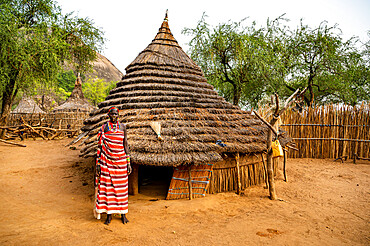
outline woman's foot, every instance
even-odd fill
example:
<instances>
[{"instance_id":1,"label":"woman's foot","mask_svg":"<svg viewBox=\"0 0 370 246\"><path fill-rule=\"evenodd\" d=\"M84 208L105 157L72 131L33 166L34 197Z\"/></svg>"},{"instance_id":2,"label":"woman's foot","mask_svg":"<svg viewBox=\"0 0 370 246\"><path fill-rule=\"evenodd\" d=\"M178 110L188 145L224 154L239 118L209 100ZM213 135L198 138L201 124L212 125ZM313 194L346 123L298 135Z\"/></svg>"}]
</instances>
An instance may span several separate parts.
<instances>
[{"instance_id":1,"label":"woman's foot","mask_svg":"<svg viewBox=\"0 0 370 246\"><path fill-rule=\"evenodd\" d=\"M126 218L125 214L121 214L121 220L123 224L125 224L129 222L130 221Z\"/></svg>"},{"instance_id":2,"label":"woman's foot","mask_svg":"<svg viewBox=\"0 0 370 246\"><path fill-rule=\"evenodd\" d=\"M109 225L112 219L112 215L111 214L107 214L107 218L105 222L104 223L104 224Z\"/></svg>"}]
</instances>

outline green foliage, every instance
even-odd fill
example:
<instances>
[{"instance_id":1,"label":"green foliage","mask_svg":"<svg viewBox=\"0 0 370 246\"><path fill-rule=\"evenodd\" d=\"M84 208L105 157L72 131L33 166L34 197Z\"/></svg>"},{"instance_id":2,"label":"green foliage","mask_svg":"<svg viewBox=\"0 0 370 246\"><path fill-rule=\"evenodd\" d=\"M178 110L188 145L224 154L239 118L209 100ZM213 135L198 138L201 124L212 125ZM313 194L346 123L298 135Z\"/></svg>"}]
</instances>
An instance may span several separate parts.
<instances>
[{"instance_id":1,"label":"green foliage","mask_svg":"<svg viewBox=\"0 0 370 246\"><path fill-rule=\"evenodd\" d=\"M308 87L307 93L304 96L307 105L318 104L322 104L328 102L342 102L354 104L358 103L367 98L364 93L368 88L369 81L366 77L366 69L363 65L363 58L360 51L356 47L356 39L352 38L347 41L343 41L341 37L341 30L336 26L328 27L324 21L319 27L314 29L302 24L296 31L291 34L287 43L288 51L293 59L293 64L290 75L295 84L291 83L287 81L286 85L292 91L299 87Z\"/></svg>"},{"instance_id":2,"label":"green foliage","mask_svg":"<svg viewBox=\"0 0 370 246\"><path fill-rule=\"evenodd\" d=\"M259 100L261 95L258 91L263 89L263 82L260 78L258 72L260 68L260 62L257 58L262 55L260 47L264 41L263 36L260 30L256 28L255 23L250 27L243 26L243 21L221 24L211 30L209 26L205 21L205 14L194 29L184 29L183 33L195 36L189 43L191 57L200 65L208 80L219 92L223 96L237 106L242 99L242 104L248 102L253 103Z\"/></svg>"},{"instance_id":3,"label":"green foliage","mask_svg":"<svg viewBox=\"0 0 370 246\"><path fill-rule=\"evenodd\" d=\"M337 26L330 27L324 22L318 27L313 29L302 23L296 30L292 30L285 24L289 21L281 16L273 20L267 20L266 26L257 28L255 21L246 26L245 21L222 23L212 29L205 21L206 16L204 14L195 29L185 28L183 33L193 36L189 44L190 48L189 52L191 56L202 69L207 79L225 99L239 106L255 107L260 102L267 99L272 94L277 93L283 98L287 97L298 88L307 90L303 96L307 105L320 104L328 102L343 102L355 104L365 100L369 100L369 41L363 53L356 48L357 39L353 38L347 41L342 40L340 30Z\"/></svg>"},{"instance_id":4,"label":"green foliage","mask_svg":"<svg viewBox=\"0 0 370 246\"><path fill-rule=\"evenodd\" d=\"M2 97L2 117L0 121L6 120L11 104L19 90L26 91L33 87L38 83L45 84L51 84L56 82L58 73L63 72L62 67L64 62L71 64L80 72L88 70L91 66L89 62L96 58L96 51L100 49L104 41L102 37L102 31L94 27L92 21L87 18L79 18L74 16L70 13L66 15L61 15L61 9L51 0L2 0L0 7L0 77L1 85L0 90Z\"/></svg>"},{"instance_id":5,"label":"green foliage","mask_svg":"<svg viewBox=\"0 0 370 246\"><path fill-rule=\"evenodd\" d=\"M77 78L74 73L73 70L71 70L64 72L60 73L57 75L58 87L62 88L64 91L68 92L72 92L73 88L74 89L76 78Z\"/></svg>"},{"instance_id":6,"label":"green foliage","mask_svg":"<svg viewBox=\"0 0 370 246\"><path fill-rule=\"evenodd\" d=\"M112 81L108 83L106 82L102 79L94 78L96 79L89 79L84 83L82 84L82 88L84 95L92 104L96 106L105 99L108 94L109 94L110 90L114 88L117 82L116 81Z\"/></svg>"},{"instance_id":7,"label":"green foliage","mask_svg":"<svg viewBox=\"0 0 370 246\"><path fill-rule=\"evenodd\" d=\"M62 101L68 100L67 99L71 94L72 93L63 89L65 88L59 87L56 92L57 92L57 94L61 100Z\"/></svg>"}]
</instances>

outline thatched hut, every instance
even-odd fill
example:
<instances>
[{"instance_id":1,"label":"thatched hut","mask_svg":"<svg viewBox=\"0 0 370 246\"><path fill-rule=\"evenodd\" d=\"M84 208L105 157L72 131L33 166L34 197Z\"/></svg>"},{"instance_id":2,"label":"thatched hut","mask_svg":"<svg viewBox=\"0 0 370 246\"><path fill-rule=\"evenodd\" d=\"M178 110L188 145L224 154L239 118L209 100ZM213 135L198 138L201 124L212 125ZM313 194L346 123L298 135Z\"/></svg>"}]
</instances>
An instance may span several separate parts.
<instances>
[{"instance_id":1,"label":"thatched hut","mask_svg":"<svg viewBox=\"0 0 370 246\"><path fill-rule=\"evenodd\" d=\"M90 104L84 96L84 95L82 91L82 81L80 77L80 75L79 74L75 82L75 86L71 94L66 101L57 107L52 110L53 113L60 112L89 112L95 109L96 109L96 107Z\"/></svg>"},{"instance_id":2,"label":"thatched hut","mask_svg":"<svg viewBox=\"0 0 370 246\"><path fill-rule=\"evenodd\" d=\"M84 147L81 151L81 156L92 157L96 156L97 142L96 135L101 125L108 120L107 114L109 107L114 106L120 109L120 120L127 125L128 139L134 171L130 176L129 190L134 195L137 191L138 170L150 166L162 169L159 167L170 167L172 176L167 198L172 199L188 197L190 192L194 197L203 195L207 192L211 193L232 190L236 189L235 178L238 171L242 188L264 182L265 176L262 153L266 150L266 128L258 118L225 101L207 81L199 66L182 50L170 31L166 13L166 17L153 41L148 45L126 69L126 74L123 78L110 93L106 100L98 105L99 109L91 113L89 118L85 120L82 130L89 133ZM161 124L161 141L150 125L155 121ZM234 156L240 156L237 161Z\"/></svg>"},{"instance_id":3,"label":"thatched hut","mask_svg":"<svg viewBox=\"0 0 370 246\"><path fill-rule=\"evenodd\" d=\"M11 113L14 114L45 114L45 113L37 104L31 97L24 95L17 106Z\"/></svg>"}]
</instances>

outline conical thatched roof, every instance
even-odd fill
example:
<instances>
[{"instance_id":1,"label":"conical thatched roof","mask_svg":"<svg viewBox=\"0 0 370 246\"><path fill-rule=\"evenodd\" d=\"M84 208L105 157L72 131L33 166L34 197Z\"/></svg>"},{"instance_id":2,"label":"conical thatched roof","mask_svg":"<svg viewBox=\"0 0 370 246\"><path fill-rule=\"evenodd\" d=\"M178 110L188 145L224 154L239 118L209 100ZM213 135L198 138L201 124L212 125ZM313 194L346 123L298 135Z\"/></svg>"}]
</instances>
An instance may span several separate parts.
<instances>
[{"instance_id":1,"label":"conical thatched roof","mask_svg":"<svg viewBox=\"0 0 370 246\"><path fill-rule=\"evenodd\" d=\"M36 103L32 98L24 95L17 106L11 113L45 113Z\"/></svg>"},{"instance_id":2,"label":"conical thatched roof","mask_svg":"<svg viewBox=\"0 0 370 246\"><path fill-rule=\"evenodd\" d=\"M63 103L51 111L54 112L69 112L74 111L89 112L97 108L93 106L85 99L85 98L82 91L82 83L79 73L75 83L75 86L68 99Z\"/></svg>"},{"instance_id":3,"label":"conical thatched roof","mask_svg":"<svg viewBox=\"0 0 370 246\"><path fill-rule=\"evenodd\" d=\"M256 117L225 101L206 80L201 70L181 48L170 31L166 15L157 35L153 40L126 69L126 74L123 78L111 92L104 102L99 104L99 109L91 113L88 119L84 123L83 131L90 131L90 141L85 141L86 147L81 151L83 156L94 156L97 146L96 135L101 125L107 121L107 112L110 106L115 106L119 108L121 122L126 123L132 163L147 165L170 166L204 163L212 163L222 160L222 153L238 152L243 153L249 153L260 152L266 149L265 138L266 127ZM163 141L158 140L157 136L150 126L150 122L160 122ZM221 140L228 146L222 147L216 144L216 140Z\"/></svg>"}]
</instances>

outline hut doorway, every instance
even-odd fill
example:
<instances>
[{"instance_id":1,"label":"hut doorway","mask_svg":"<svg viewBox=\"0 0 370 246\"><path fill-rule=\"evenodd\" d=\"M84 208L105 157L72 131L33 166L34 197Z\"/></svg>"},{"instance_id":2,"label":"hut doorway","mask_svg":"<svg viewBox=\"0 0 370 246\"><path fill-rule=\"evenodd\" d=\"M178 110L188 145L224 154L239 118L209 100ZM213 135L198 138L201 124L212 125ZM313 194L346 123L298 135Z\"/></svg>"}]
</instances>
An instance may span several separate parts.
<instances>
[{"instance_id":1,"label":"hut doorway","mask_svg":"<svg viewBox=\"0 0 370 246\"><path fill-rule=\"evenodd\" d=\"M165 167L151 166L139 165L139 175L138 179L139 183L139 193L146 196L151 197L154 199L165 199L167 195L173 172L173 167Z\"/></svg>"}]
</instances>

